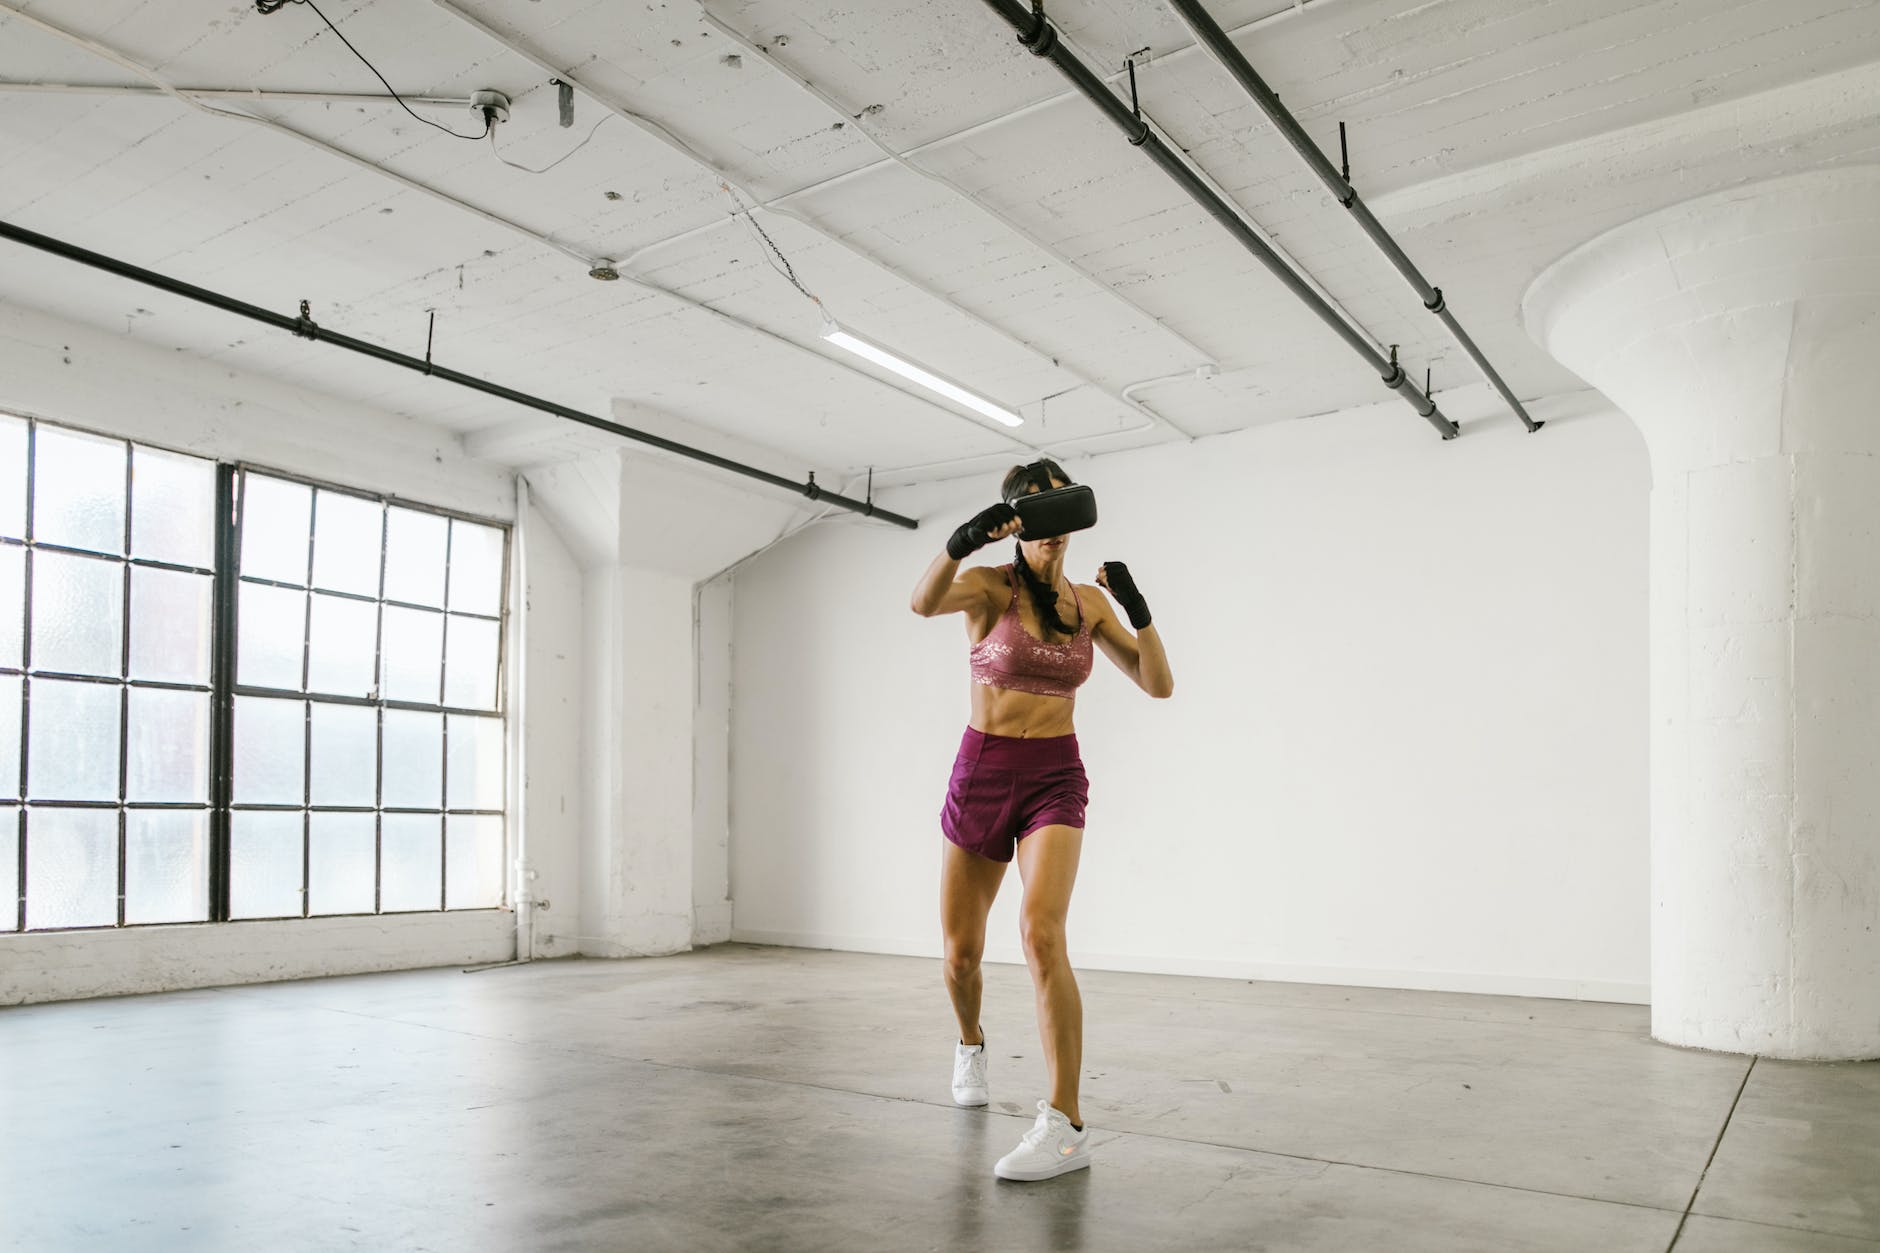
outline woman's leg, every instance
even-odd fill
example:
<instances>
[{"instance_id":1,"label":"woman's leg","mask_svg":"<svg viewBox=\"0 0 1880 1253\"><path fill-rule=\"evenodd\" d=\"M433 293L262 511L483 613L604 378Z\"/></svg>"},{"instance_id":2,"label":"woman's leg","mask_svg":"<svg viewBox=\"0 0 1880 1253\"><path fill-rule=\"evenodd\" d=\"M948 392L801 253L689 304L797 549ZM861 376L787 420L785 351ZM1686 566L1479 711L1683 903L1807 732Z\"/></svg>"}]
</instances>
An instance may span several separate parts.
<instances>
[{"instance_id":1,"label":"woman's leg","mask_svg":"<svg viewBox=\"0 0 1880 1253\"><path fill-rule=\"evenodd\" d=\"M1079 991L1068 959L1065 937L1068 909L1080 857L1083 830L1055 824L1040 828L1019 841L1016 857L1024 887L1020 933L1035 986L1039 1028L1051 1079L1051 1104L1069 1118L1074 1125L1082 1125L1078 1101L1082 1037L1082 1007Z\"/></svg>"},{"instance_id":2,"label":"woman's leg","mask_svg":"<svg viewBox=\"0 0 1880 1253\"><path fill-rule=\"evenodd\" d=\"M941 879L941 915L945 947L944 977L960 1026L960 1042L969 1045L984 1043L979 1020L983 986L981 967L987 919L1007 864L976 855L943 838L943 863Z\"/></svg>"}]
</instances>

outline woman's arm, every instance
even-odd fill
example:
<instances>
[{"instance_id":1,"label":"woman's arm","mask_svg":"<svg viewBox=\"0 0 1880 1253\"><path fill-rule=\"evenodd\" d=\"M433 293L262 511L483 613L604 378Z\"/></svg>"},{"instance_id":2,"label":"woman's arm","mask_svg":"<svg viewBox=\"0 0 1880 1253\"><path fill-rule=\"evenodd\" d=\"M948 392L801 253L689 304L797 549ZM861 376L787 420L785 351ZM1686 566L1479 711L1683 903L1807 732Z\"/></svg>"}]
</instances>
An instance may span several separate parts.
<instances>
[{"instance_id":1,"label":"woman's arm","mask_svg":"<svg viewBox=\"0 0 1880 1253\"><path fill-rule=\"evenodd\" d=\"M991 572L986 567L974 567L962 573L957 572L959 561L979 548L1018 532L1021 524L1010 505L1000 504L984 511L957 529L948 540L946 551L934 559L918 583L911 599L911 611L925 617L965 610L986 599L992 586Z\"/></svg>"},{"instance_id":2,"label":"woman's arm","mask_svg":"<svg viewBox=\"0 0 1880 1253\"><path fill-rule=\"evenodd\" d=\"M996 573L987 567L977 566L959 572L959 563L943 552L934 559L915 589L911 602L912 611L920 616L929 617L967 610L987 600L990 576Z\"/></svg>"},{"instance_id":3,"label":"woman's arm","mask_svg":"<svg viewBox=\"0 0 1880 1253\"><path fill-rule=\"evenodd\" d=\"M1175 686L1165 650L1153 622L1145 624L1135 635L1120 621L1107 600L1095 598L1101 607L1099 616L1093 626L1093 635L1098 645L1116 666L1151 697L1162 699L1171 696ZM1107 571L1099 571L1099 582L1107 592L1110 588Z\"/></svg>"}]
</instances>

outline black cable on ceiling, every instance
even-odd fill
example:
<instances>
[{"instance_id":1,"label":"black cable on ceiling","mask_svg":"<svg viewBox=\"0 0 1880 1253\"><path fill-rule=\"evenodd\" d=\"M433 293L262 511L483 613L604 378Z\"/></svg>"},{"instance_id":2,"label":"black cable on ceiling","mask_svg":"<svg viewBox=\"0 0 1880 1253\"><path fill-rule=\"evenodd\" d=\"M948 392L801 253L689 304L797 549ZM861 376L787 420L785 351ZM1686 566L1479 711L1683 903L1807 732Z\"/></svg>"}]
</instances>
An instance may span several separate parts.
<instances>
[{"instance_id":1,"label":"black cable on ceiling","mask_svg":"<svg viewBox=\"0 0 1880 1253\"><path fill-rule=\"evenodd\" d=\"M802 283L787 257L757 220L751 209L745 206L728 181L721 181L720 185L735 207L734 216L742 216L761 239L765 249L765 259L777 273L781 275L800 293L821 308L823 302Z\"/></svg>"},{"instance_id":2,"label":"black cable on ceiling","mask_svg":"<svg viewBox=\"0 0 1880 1253\"><path fill-rule=\"evenodd\" d=\"M350 41L312 0L256 0L256 9L260 14L267 15L277 12L288 4L304 4L315 12L340 40L382 83L391 97L415 119L458 139L480 141L489 136L493 130L494 118L485 112L486 130L476 135L463 134L415 112L377 69Z\"/></svg>"}]
</instances>

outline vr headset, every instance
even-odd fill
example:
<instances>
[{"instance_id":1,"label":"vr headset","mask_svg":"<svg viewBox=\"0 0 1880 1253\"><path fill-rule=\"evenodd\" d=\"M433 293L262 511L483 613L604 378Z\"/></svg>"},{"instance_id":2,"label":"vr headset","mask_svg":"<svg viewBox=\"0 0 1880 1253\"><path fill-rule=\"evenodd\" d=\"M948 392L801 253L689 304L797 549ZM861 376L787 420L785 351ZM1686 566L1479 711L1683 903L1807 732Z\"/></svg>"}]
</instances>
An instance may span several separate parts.
<instances>
[{"instance_id":1,"label":"vr headset","mask_svg":"<svg viewBox=\"0 0 1880 1253\"><path fill-rule=\"evenodd\" d=\"M1020 540L1034 540L1052 538L1094 526L1098 519L1094 492L1087 486L1076 484L1052 489L1050 468L1041 460L1025 468L1030 472L1027 479L1017 484L1007 501L1016 511L1021 522ZM1035 492L1025 490L1034 484L1041 489Z\"/></svg>"}]
</instances>

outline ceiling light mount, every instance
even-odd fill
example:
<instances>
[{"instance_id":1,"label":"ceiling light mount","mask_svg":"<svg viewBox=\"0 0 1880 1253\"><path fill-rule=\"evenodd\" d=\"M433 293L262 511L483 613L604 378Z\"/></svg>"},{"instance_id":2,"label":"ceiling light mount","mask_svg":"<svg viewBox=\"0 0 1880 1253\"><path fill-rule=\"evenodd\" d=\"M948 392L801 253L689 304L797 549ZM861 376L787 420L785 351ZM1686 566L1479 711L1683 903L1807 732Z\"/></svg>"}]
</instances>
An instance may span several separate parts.
<instances>
[{"instance_id":1,"label":"ceiling light mount","mask_svg":"<svg viewBox=\"0 0 1880 1253\"><path fill-rule=\"evenodd\" d=\"M510 99L505 93L492 89L473 91L470 100L470 107L472 111L483 117L490 128L509 120L511 105Z\"/></svg>"}]
</instances>

